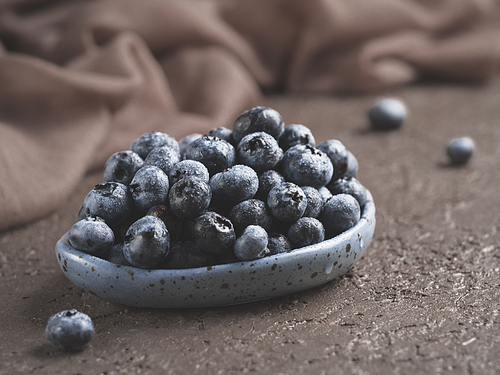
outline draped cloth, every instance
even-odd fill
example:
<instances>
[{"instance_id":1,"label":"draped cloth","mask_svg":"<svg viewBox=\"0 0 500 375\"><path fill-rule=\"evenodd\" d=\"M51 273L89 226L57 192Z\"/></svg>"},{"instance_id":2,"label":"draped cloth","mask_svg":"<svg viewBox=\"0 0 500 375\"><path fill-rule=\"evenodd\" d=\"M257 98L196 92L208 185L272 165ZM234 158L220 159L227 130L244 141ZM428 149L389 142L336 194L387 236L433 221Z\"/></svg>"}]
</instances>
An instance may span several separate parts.
<instances>
[{"instance_id":1,"label":"draped cloth","mask_svg":"<svg viewBox=\"0 0 500 375\"><path fill-rule=\"evenodd\" d=\"M265 92L333 94L373 93L426 79L484 84L498 72L500 45L500 2L491 0L95 0L0 0L0 231L43 217L61 205L89 170L101 168L112 153L128 149L133 141L145 132L162 131L179 139L191 133L202 133L219 126L231 127L234 120L243 111L261 103Z\"/></svg>"}]
</instances>

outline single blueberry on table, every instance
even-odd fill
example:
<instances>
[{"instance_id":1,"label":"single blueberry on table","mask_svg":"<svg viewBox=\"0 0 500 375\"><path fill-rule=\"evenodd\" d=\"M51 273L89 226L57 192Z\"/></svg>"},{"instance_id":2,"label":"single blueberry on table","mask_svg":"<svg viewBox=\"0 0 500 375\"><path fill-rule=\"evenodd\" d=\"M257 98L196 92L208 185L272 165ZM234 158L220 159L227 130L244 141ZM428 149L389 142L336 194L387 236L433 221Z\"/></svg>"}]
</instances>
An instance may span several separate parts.
<instances>
[{"instance_id":1,"label":"single blueberry on table","mask_svg":"<svg viewBox=\"0 0 500 375\"><path fill-rule=\"evenodd\" d=\"M302 217L307 207L307 197L301 188L295 184L290 182L286 182L275 186L271 190L268 195L267 202L269 208L273 216L279 220L285 222L292 222Z\"/></svg>"},{"instance_id":2,"label":"single blueberry on table","mask_svg":"<svg viewBox=\"0 0 500 375\"><path fill-rule=\"evenodd\" d=\"M159 205L165 204L167 201L169 189L169 178L160 168L147 165L138 170L135 175L130 184L130 190L136 208L141 212L145 213L152 207Z\"/></svg>"},{"instance_id":3,"label":"single blueberry on table","mask_svg":"<svg viewBox=\"0 0 500 375\"><path fill-rule=\"evenodd\" d=\"M136 153L130 150L115 153L106 161L104 172L104 182L119 182L126 185L129 185L136 172L143 166L144 160Z\"/></svg>"},{"instance_id":4,"label":"single blueberry on table","mask_svg":"<svg viewBox=\"0 0 500 375\"><path fill-rule=\"evenodd\" d=\"M368 112L368 117L372 128L376 130L392 130L400 128L407 116L407 112L406 107L402 101L392 98L386 98L379 101L370 108Z\"/></svg>"},{"instance_id":5,"label":"single blueberry on table","mask_svg":"<svg viewBox=\"0 0 500 375\"><path fill-rule=\"evenodd\" d=\"M178 142L172 137L164 133L154 131L150 133L145 133L140 137L133 142L130 148L130 150L138 154L142 159L146 159L151 150L158 147L166 147L171 149L178 153L180 150Z\"/></svg>"},{"instance_id":6,"label":"single blueberry on table","mask_svg":"<svg viewBox=\"0 0 500 375\"><path fill-rule=\"evenodd\" d=\"M146 215L135 222L130 226L124 238L123 254L125 258L132 266L145 269L149 268L153 268L159 264L168 254L170 246L170 235L163 221L155 216Z\"/></svg>"},{"instance_id":7,"label":"single blueberry on table","mask_svg":"<svg viewBox=\"0 0 500 375\"><path fill-rule=\"evenodd\" d=\"M268 236L268 245L269 255L274 255L288 252L292 250L291 244L289 240L284 234L278 233L270 233Z\"/></svg>"},{"instance_id":8,"label":"single blueberry on table","mask_svg":"<svg viewBox=\"0 0 500 375\"><path fill-rule=\"evenodd\" d=\"M228 169L213 175L209 182L212 192L212 197L213 203L217 206L229 208L243 201L254 197L258 190L259 179L257 173L251 168L245 165L238 165L233 166Z\"/></svg>"},{"instance_id":9,"label":"single blueberry on table","mask_svg":"<svg viewBox=\"0 0 500 375\"><path fill-rule=\"evenodd\" d=\"M188 160L183 160L175 164L171 170L169 177L171 186L176 183L180 179L188 176L192 176L197 177L201 179L207 183L209 182L209 174L208 170L200 161Z\"/></svg>"},{"instance_id":10,"label":"single blueberry on table","mask_svg":"<svg viewBox=\"0 0 500 375\"><path fill-rule=\"evenodd\" d=\"M291 243L294 248L299 248L322 242L325 238L325 229L322 223L317 219L310 217L303 217L292 223L289 229L287 236Z\"/></svg>"},{"instance_id":11,"label":"single blueberry on table","mask_svg":"<svg viewBox=\"0 0 500 375\"><path fill-rule=\"evenodd\" d=\"M308 145L297 145L288 149L285 153L282 161L280 165L282 175L285 177L285 180L290 181L298 185L306 185L318 188L326 185L332 178L334 172L334 168L330 159L327 154L320 150Z\"/></svg>"},{"instance_id":12,"label":"single blueberry on table","mask_svg":"<svg viewBox=\"0 0 500 375\"><path fill-rule=\"evenodd\" d=\"M185 157L187 148L191 142L192 143L195 140L202 137L202 134L195 133L187 136L178 142L179 146L179 153L182 161L183 160L187 158Z\"/></svg>"},{"instance_id":13,"label":"single blueberry on table","mask_svg":"<svg viewBox=\"0 0 500 375\"><path fill-rule=\"evenodd\" d=\"M160 168L168 177L174 166L180 161L180 154L178 151L167 146L161 146L155 148L149 153L144 162L144 166L154 166Z\"/></svg>"},{"instance_id":14,"label":"single blueberry on table","mask_svg":"<svg viewBox=\"0 0 500 375\"><path fill-rule=\"evenodd\" d=\"M268 242L268 235L265 229L257 225L249 225L243 232L241 236L237 238L234 247L234 252L237 258L244 261L258 259L265 256L270 252L267 248Z\"/></svg>"},{"instance_id":15,"label":"single blueberry on table","mask_svg":"<svg viewBox=\"0 0 500 375\"><path fill-rule=\"evenodd\" d=\"M324 205L323 198L319 191L315 188L311 186L301 186L301 188L305 194L307 199L307 207L305 211L303 216L317 218L322 210Z\"/></svg>"},{"instance_id":16,"label":"single blueberry on table","mask_svg":"<svg viewBox=\"0 0 500 375\"><path fill-rule=\"evenodd\" d=\"M160 267L166 269L181 269L205 267L217 264L217 260L215 255L205 252L197 245L191 241L179 241L171 246L169 253Z\"/></svg>"},{"instance_id":17,"label":"single blueberry on table","mask_svg":"<svg viewBox=\"0 0 500 375\"><path fill-rule=\"evenodd\" d=\"M94 333L94 326L91 318L87 315L76 310L72 309L60 312L50 317L45 328L45 335L48 341L60 350L67 351L79 351L86 347L91 340Z\"/></svg>"},{"instance_id":18,"label":"single blueberry on table","mask_svg":"<svg viewBox=\"0 0 500 375\"><path fill-rule=\"evenodd\" d=\"M334 169L332 179L336 179L344 176L348 169L348 151L344 145L338 140L332 139L321 143L316 148L320 150L327 154L330 159Z\"/></svg>"},{"instance_id":19,"label":"single blueberry on table","mask_svg":"<svg viewBox=\"0 0 500 375\"><path fill-rule=\"evenodd\" d=\"M235 229L236 234L240 235L247 226L252 225L258 225L262 227L267 231L270 229L272 222L272 215L264 202L258 199L250 199L241 202L233 207L230 212L229 217Z\"/></svg>"},{"instance_id":20,"label":"single blueberry on table","mask_svg":"<svg viewBox=\"0 0 500 375\"><path fill-rule=\"evenodd\" d=\"M79 214L79 221L87 216L97 216L103 218L108 225L112 227L118 225L126 219L132 211L134 206L134 203L130 192L128 186L117 182L106 182L95 186L86 196Z\"/></svg>"},{"instance_id":21,"label":"single blueberry on table","mask_svg":"<svg viewBox=\"0 0 500 375\"><path fill-rule=\"evenodd\" d=\"M166 205L158 205L149 209L146 214L148 215L157 217L162 220L165 224L170 235L171 242L177 241L181 234L183 225L183 220L174 214L170 207Z\"/></svg>"},{"instance_id":22,"label":"single blueberry on table","mask_svg":"<svg viewBox=\"0 0 500 375\"><path fill-rule=\"evenodd\" d=\"M322 222L325 229L325 238L330 238L334 237L356 225L360 218L360 207L358 201L352 196L348 194L337 194L339 195L334 195L326 202L322 212L318 218Z\"/></svg>"},{"instance_id":23,"label":"single blueberry on table","mask_svg":"<svg viewBox=\"0 0 500 375\"><path fill-rule=\"evenodd\" d=\"M199 178L192 176L188 176L177 181L171 188L168 197L170 208L178 218L192 220L207 210L210 204L212 197L212 190L206 182Z\"/></svg>"},{"instance_id":24,"label":"single blueberry on table","mask_svg":"<svg viewBox=\"0 0 500 375\"><path fill-rule=\"evenodd\" d=\"M365 205L367 198L367 190L357 179L353 177L354 178L342 178L331 182L327 187L333 195L340 194L348 194L353 196L357 200L359 204L361 209L363 209Z\"/></svg>"},{"instance_id":25,"label":"single blueberry on table","mask_svg":"<svg viewBox=\"0 0 500 375\"><path fill-rule=\"evenodd\" d=\"M308 145L315 148L315 139L310 129L302 124L293 124L284 128L284 132L282 134L279 139L279 146L285 151L292 147L296 145Z\"/></svg>"},{"instance_id":26,"label":"single blueberry on table","mask_svg":"<svg viewBox=\"0 0 500 375\"><path fill-rule=\"evenodd\" d=\"M251 133L264 131L278 140L284 129L284 123L280 114L275 110L267 107L259 106L251 109L245 112L238 117L233 124L233 137L236 143L239 143L244 136Z\"/></svg>"},{"instance_id":27,"label":"single blueberry on table","mask_svg":"<svg viewBox=\"0 0 500 375\"><path fill-rule=\"evenodd\" d=\"M283 150L280 148L276 139L267 133L263 132L255 132L247 135L242 138L237 147L236 153L237 157L237 162L251 167L258 173L274 168L283 157Z\"/></svg>"},{"instance_id":28,"label":"single blueberry on table","mask_svg":"<svg viewBox=\"0 0 500 375\"><path fill-rule=\"evenodd\" d=\"M475 147L474 141L468 137L462 137L451 140L446 149L446 152L452 163L457 164L464 164L468 162L473 155Z\"/></svg>"},{"instance_id":29,"label":"single blueberry on table","mask_svg":"<svg viewBox=\"0 0 500 375\"><path fill-rule=\"evenodd\" d=\"M223 216L213 211L208 211L197 217L193 222L192 234L194 242L203 250L210 253L218 255L225 255L233 252L234 244L236 239L234 227L230 220Z\"/></svg>"},{"instance_id":30,"label":"single blueberry on table","mask_svg":"<svg viewBox=\"0 0 500 375\"><path fill-rule=\"evenodd\" d=\"M92 255L101 256L110 250L114 243L115 237L113 230L105 223L104 219L93 216L88 216L74 224L69 231L68 236L68 241L73 248Z\"/></svg>"},{"instance_id":31,"label":"single blueberry on table","mask_svg":"<svg viewBox=\"0 0 500 375\"><path fill-rule=\"evenodd\" d=\"M234 147L228 142L219 138L204 135L189 144L186 150L186 159L197 160L206 166L211 176L224 170L232 166L236 163L236 152Z\"/></svg>"}]
</instances>

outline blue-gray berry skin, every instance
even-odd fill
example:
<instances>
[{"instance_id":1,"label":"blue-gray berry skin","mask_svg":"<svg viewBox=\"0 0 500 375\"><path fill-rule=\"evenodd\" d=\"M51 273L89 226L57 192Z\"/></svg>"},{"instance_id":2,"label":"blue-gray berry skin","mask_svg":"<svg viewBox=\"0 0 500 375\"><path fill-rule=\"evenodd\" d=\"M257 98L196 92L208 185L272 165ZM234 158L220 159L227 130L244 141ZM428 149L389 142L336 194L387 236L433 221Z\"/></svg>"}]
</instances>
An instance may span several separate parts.
<instances>
[{"instance_id":1,"label":"blue-gray berry skin","mask_svg":"<svg viewBox=\"0 0 500 375\"><path fill-rule=\"evenodd\" d=\"M130 149L140 155L141 159L146 159L151 150L158 147L167 147L179 153L180 149L177 141L172 137L164 133L154 131L150 133L145 133L140 137L133 142Z\"/></svg>"},{"instance_id":2,"label":"blue-gray berry skin","mask_svg":"<svg viewBox=\"0 0 500 375\"><path fill-rule=\"evenodd\" d=\"M322 187L317 191L319 192L321 196L323 201L323 206L332 196L333 195L329 189L325 186L326 187Z\"/></svg>"},{"instance_id":3,"label":"blue-gray berry skin","mask_svg":"<svg viewBox=\"0 0 500 375\"><path fill-rule=\"evenodd\" d=\"M87 315L76 310L73 309L60 312L50 317L45 328L45 335L48 341L60 350L67 351L79 351L83 349L88 345L92 338L94 333L94 326L91 318Z\"/></svg>"},{"instance_id":4,"label":"blue-gray berry skin","mask_svg":"<svg viewBox=\"0 0 500 375\"><path fill-rule=\"evenodd\" d=\"M259 259L269 254L269 250L267 249L268 241L268 235L265 229L257 225L249 225L237 239L234 245L234 252L237 258L244 261Z\"/></svg>"},{"instance_id":5,"label":"blue-gray berry skin","mask_svg":"<svg viewBox=\"0 0 500 375\"><path fill-rule=\"evenodd\" d=\"M325 238L325 229L322 223L317 219L310 217L303 217L292 223L289 229L287 236L291 243L294 248L299 248L322 242Z\"/></svg>"},{"instance_id":6,"label":"blue-gray berry skin","mask_svg":"<svg viewBox=\"0 0 500 375\"><path fill-rule=\"evenodd\" d=\"M237 162L251 167L258 173L274 168L283 157L283 150L280 148L276 139L267 133L263 132L254 132L243 137L239 143L236 151L237 153Z\"/></svg>"},{"instance_id":7,"label":"blue-gray berry skin","mask_svg":"<svg viewBox=\"0 0 500 375\"><path fill-rule=\"evenodd\" d=\"M123 242L121 242L113 245L108 253L105 258L107 260L110 262L120 265L127 266L131 266L131 265L126 259L123 254L123 246L124 246Z\"/></svg>"},{"instance_id":8,"label":"blue-gray berry skin","mask_svg":"<svg viewBox=\"0 0 500 375\"><path fill-rule=\"evenodd\" d=\"M451 140L446 149L446 152L452 163L457 164L464 164L468 162L473 155L475 147L474 141L468 137L462 137Z\"/></svg>"},{"instance_id":9,"label":"blue-gray berry skin","mask_svg":"<svg viewBox=\"0 0 500 375\"><path fill-rule=\"evenodd\" d=\"M327 186L333 195L340 194L348 194L353 196L357 200L362 210L367 200L367 195L366 188L355 178L342 178L337 180L333 181Z\"/></svg>"},{"instance_id":10,"label":"blue-gray berry skin","mask_svg":"<svg viewBox=\"0 0 500 375\"><path fill-rule=\"evenodd\" d=\"M130 226L124 238L123 254L125 258L132 266L145 269L149 268L153 268L159 264L168 254L170 246L170 235L163 221L155 216L146 215L135 222Z\"/></svg>"},{"instance_id":11,"label":"blue-gray berry skin","mask_svg":"<svg viewBox=\"0 0 500 375\"><path fill-rule=\"evenodd\" d=\"M232 134L232 130L229 129L225 127L219 127L217 128L211 129L210 131L205 134L205 135L222 139L230 143L235 147L237 146L236 142L235 142Z\"/></svg>"},{"instance_id":12,"label":"blue-gray berry skin","mask_svg":"<svg viewBox=\"0 0 500 375\"><path fill-rule=\"evenodd\" d=\"M180 160L180 153L176 150L167 146L160 146L162 147L157 147L152 150L145 159L144 164L146 166L155 166L161 169L168 176L173 168Z\"/></svg>"},{"instance_id":13,"label":"blue-gray berry skin","mask_svg":"<svg viewBox=\"0 0 500 375\"><path fill-rule=\"evenodd\" d=\"M100 256L108 252L114 244L115 238L113 230L106 224L104 220L98 217L88 216L74 224L69 231L68 236L68 240L71 246L76 249L92 255Z\"/></svg>"},{"instance_id":14,"label":"blue-gray berry skin","mask_svg":"<svg viewBox=\"0 0 500 375\"><path fill-rule=\"evenodd\" d=\"M233 224L236 234L240 235L247 226L252 225L258 225L262 227L267 231L271 228L272 220L272 215L264 202L258 199L248 199L234 206L230 211L229 218Z\"/></svg>"},{"instance_id":15,"label":"blue-gray berry skin","mask_svg":"<svg viewBox=\"0 0 500 375\"><path fill-rule=\"evenodd\" d=\"M165 204L167 201L169 189L169 178L160 168L153 166L144 166L136 173L130 184L130 190L136 208L141 212L145 213L152 207Z\"/></svg>"},{"instance_id":16,"label":"blue-gray berry skin","mask_svg":"<svg viewBox=\"0 0 500 375\"><path fill-rule=\"evenodd\" d=\"M136 153L130 150L115 153L106 161L104 172L104 182L119 182L126 185L129 185L136 172L143 166L144 160Z\"/></svg>"},{"instance_id":17,"label":"blue-gray berry skin","mask_svg":"<svg viewBox=\"0 0 500 375\"><path fill-rule=\"evenodd\" d=\"M245 200L253 198L258 191L259 181L257 173L251 168L245 165L239 165L239 164L212 176L209 182L209 184L212 190L212 198L215 205L222 207L231 207Z\"/></svg>"},{"instance_id":18,"label":"blue-gray berry skin","mask_svg":"<svg viewBox=\"0 0 500 375\"><path fill-rule=\"evenodd\" d=\"M326 185L332 178L334 172L334 168L330 159L327 154L320 150L308 145L297 145L290 148L286 151L280 164L281 172L285 179L299 185L306 185L318 188Z\"/></svg>"},{"instance_id":19,"label":"blue-gray berry skin","mask_svg":"<svg viewBox=\"0 0 500 375\"><path fill-rule=\"evenodd\" d=\"M284 182L272 188L268 195L267 204L273 216L281 221L288 222L294 221L302 217L307 207L307 197L301 188L296 184L289 182Z\"/></svg>"},{"instance_id":20,"label":"blue-gray berry skin","mask_svg":"<svg viewBox=\"0 0 500 375\"><path fill-rule=\"evenodd\" d=\"M257 198L267 202L267 197L271 189L275 186L281 183L285 182L285 178L278 171L271 169L273 170L269 170L262 172L259 176L259 189L256 195Z\"/></svg>"},{"instance_id":21,"label":"blue-gray berry skin","mask_svg":"<svg viewBox=\"0 0 500 375\"><path fill-rule=\"evenodd\" d=\"M147 215L155 216L162 220L165 224L170 235L171 242L174 242L178 240L182 232L183 220L174 214L170 207L166 205L158 205L153 207L148 210Z\"/></svg>"},{"instance_id":22,"label":"blue-gray berry skin","mask_svg":"<svg viewBox=\"0 0 500 375\"><path fill-rule=\"evenodd\" d=\"M217 264L217 260L215 255L205 252L197 245L191 241L181 241L173 244L165 261L161 264L161 268L170 269L181 269L205 267Z\"/></svg>"},{"instance_id":23,"label":"blue-gray berry skin","mask_svg":"<svg viewBox=\"0 0 500 375\"><path fill-rule=\"evenodd\" d=\"M328 140L318 145L317 148L327 154L330 159L334 169L334 173L331 179L336 179L344 176L347 171L348 167L348 151L341 141L333 139L332 140Z\"/></svg>"},{"instance_id":24,"label":"blue-gray berry skin","mask_svg":"<svg viewBox=\"0 0 500 375\"><path fill-rule=\"evenodd\" d=\"M284 129L284 123L280 114L275 110L267 107L259 106L251 109L245 112L238 117L233 124L233 128L232 131L235 142L239 143L244 136L251 133L263 131L271 135L276 139L279 139Z\"/></svg>"},{"instance_id":25,"label":"blue-gray berry skin","mask_svg":"<svg viewBox=\"0 0 500 375\"><path fill-rule=\"evenodd\" d=\"M203 250L210 253L218 255L230 254L233 250L236 237L233 225L229 219L213 211L208 211L197 217L193 222L192 234L194 242Z\"/></svg>"},{"instance_id":26,"label":"blue-gray berry skin","mask_svg":"<svg viewBox=\"0 0 500 375\"><path fill-rule=\"evenodd\" d=\"M336 236L354 226L357 224L360 218L360 207L358 201L352 196L348 194L340 194L332 196L326 203L318 219L322 222L325 229L325 238L329 239Z\"/></svg>"},{"instance_id":27,"label":"blue-gray berry skin","mask_svg":"<svg viewBox=\"0 0 500 375\"><path fill-rule=\"evenodd\" d=\"M192 220L207 210L210 204L212 197L212 190L206 182L194 176L189 176L179 180L171 187L168 198L170 209L178 218Z\"/></svg>"},{"instance_id":28,"label":"blue-gray berry skin","mask_svg":"<svg viewBox=\"0 0 500 375\"><path fill-rule=\"evenodd\" d=\"M348 155L347 164L347 170L343 176L345 178L349 178L356 177L358 170L358 162L356 158L353 153L348 150L347 151Z\"/></svg>"},{"instance_id":29,"label":"blue-gray berry skin","mask_svg":"<svg viewBox=\"0 0 500 375\"><path fill-rule=\"evenodd\" d=\"M190 143L186 150L186 159L197 160L206 166L211 176L224 170L232 166L236 163L236 152L234 147L228 142L219 138L204 135Z\"/></svg>"},{"instance_id":30,"label":"blue-gray berry skin","mask_svg":"<svg viewBox=\"0 0 500 375\"><path fill-rule=\"evenodd\" d=\"M322 210L324 205L323 198L319 191L315 188L311 186L301 186L301 188L305 194L307 198L307 207L305 211L303 216L317 218Z\"/></svg>"},{"instance_id":31,"label":"blue-gray berry skin","mask_svg":"<svg viewBox=\"0 0 500 375\"><path fill-rule=\"evenodd\" d=\"M174 165L169 175L170 183L171 187L175 183L182 178L189 176L197 177L208 183L209 179L209 174L208 170L201 162L193 160L182 160Z\"/></svg>"},{"instance_id":32,"label":"blue-gray berry skin","mask_svg":"<svg viewBox=\"0 0 500 375\"><path fill-rule=\"evenodd\" d=\"M284 128L284 132L282 134L279 139L279 144L281 148L285 151L292 147L296 145L308 145L315 148L315 139L310 129L302 124L293 124Z\"/></svg>"},{"instance_id":33,"label":"blue-gray berry skin","mask_svg":"<svg viewBox=\"0 0 500 375\"><path fill-rule=\"evenodd\" d=\"M179 152L182 160L186 159L186 152L187 148L191 142L192 143L195 140L202 137L202 134L196 133L189 135L182 139L178 142L179 146Z\"/></svg>"},{"instance_id":34,"label":"blue-gray berry skin","mask_svg":"<svg viewBox=\"0 0 500 375\"><path fill-rule=\"evenodd\" d=\"M270 233L268 236L268 245L269 255L274 255L288 252L292 250L292 246L288 238L284 234L278 233Z\"/></svg>"},{"instance_id":35,"label":"blue-gray berry skin","mask_svg":"<svg viewBox=\"0 0 500 375\"><path fill-rule=\"evenodd\" d=\"M126 219L132 211L134 206L133 200L130 192L128 186L117 182L106 182L95 186L86 196L79 214L79 220L80 220L87 216L97 216L103 218L108 225L112 227L118 225Z\"/></svg>"},{"instance_id":36,"label":"blue-gray berry skin","mask_svg":"<svg viewBox=\"0 0 500 375\"><path fill-rule=\"evenodd\" d=\"M392 130L400 128L407 116L407 112L406 107L402 101L391 98L387 98L379 101L368 110L368 117L371 127L376 130Z\"/></svg>"}]
</instances>

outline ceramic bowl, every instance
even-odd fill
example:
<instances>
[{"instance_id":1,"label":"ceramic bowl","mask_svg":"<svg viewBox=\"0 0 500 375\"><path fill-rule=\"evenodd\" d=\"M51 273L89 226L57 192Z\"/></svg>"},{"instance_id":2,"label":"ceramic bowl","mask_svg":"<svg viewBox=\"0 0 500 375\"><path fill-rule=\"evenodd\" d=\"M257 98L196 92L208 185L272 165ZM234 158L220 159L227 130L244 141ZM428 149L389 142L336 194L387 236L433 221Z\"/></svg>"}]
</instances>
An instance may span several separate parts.
<instances>
[{"instance_id":1,"label":"ceramic bowl","mask_svg":"<svg viewBox=\"0 0 500 375\"><path fill-rule=\"evenodd\" d=\"M62 271L74 284L106 301L131 306L147 308L191 308L230 305L272 298L302 291L322 285L348 272L362 256L371 240L375 226L375 206L371 195L368 191L368 199L359 222L354 227L331 239L312 245L274 256L270 256L257 260L190 269L143 269L115 264L72 248L69 244L66 233L56 244L56 256Z\"/></svg>"}]
</instances>

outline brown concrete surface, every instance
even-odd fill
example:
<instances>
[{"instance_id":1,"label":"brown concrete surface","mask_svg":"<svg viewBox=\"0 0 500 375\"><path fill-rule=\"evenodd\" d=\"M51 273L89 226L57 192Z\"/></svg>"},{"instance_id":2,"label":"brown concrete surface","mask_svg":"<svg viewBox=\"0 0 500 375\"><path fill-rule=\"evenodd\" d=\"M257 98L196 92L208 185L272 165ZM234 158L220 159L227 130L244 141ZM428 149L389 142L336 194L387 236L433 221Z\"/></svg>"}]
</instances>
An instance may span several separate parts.
<instances>
[{"instance_id":1,"label":"brown concrete surface","mask_svg":"<svg viewBox=\"0 0 500 375\"><path fill-rule=\"evenodd\" d=\"M359 179L373 194L377 209L377 228L368 250L350 273L319 288L281 298L238 306L198 309L154 310L131 308L105 302L81 290L66 279L56 262L53 245L74 222L83 198L94 185L102 181L101 173L89 175L62 208L45 219L22 228L0 234L0 331L0 374L305 374L500 374L499 300L500 294L500 171L500 80L487 87L475 87L443 84L408 87L388 93L406 100L410 111L410 119L399 132L377 133L366 130L365 110L376 96L348 97L268 96L263 103L280 111L286 123L302 123L312 128L317 140L339 139L357 156L360 166ZM53 314L70 307L86 313L94 320L96 332L89 346L81 352L73 354L61 353L44 339L45 322ZM472 136L477 144L477 151L469 165L460 168L448 166L444 150L449 139L464 135Z\"/></svg>"}]
</instances>

